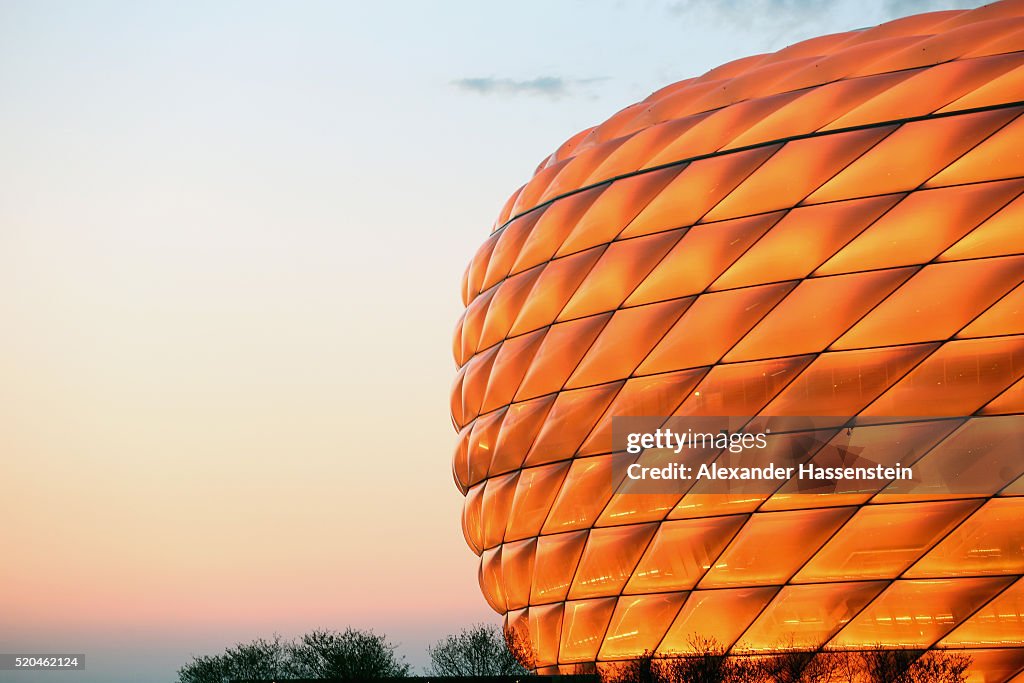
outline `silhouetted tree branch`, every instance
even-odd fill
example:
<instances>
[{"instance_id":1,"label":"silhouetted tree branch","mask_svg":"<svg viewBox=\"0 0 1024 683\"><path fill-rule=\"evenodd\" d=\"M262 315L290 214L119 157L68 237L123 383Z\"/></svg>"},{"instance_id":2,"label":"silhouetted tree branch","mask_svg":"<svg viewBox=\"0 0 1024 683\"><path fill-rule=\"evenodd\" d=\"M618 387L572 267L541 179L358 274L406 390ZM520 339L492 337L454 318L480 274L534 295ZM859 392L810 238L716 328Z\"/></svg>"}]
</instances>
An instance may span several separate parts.
<instances>
[{"instance_id":1,"label":"silhouetted tree branch","mask_svg":"<svg viewBox=\"0 0 1024 683\"><path fill-rule=\"evenodd\" d=\"M388 642L385 637L371 632L349 628L342 632L319 630L308 633L297 641L283 641L278 635L269 641L262 639L228 648L222 655L196 657L178 671L178 683L224 683L235 680L286 680L300 678L358 679L388 677L406 677L410 668L395 652L396 646Z\"/></svg>"},{"instance_id":2,"label":"silhouetted tree branch","mask_svg":"<svg viewBox=\"0 0 1024 683\"><path fill-rule=\"evenodd\" d=\"M515 654L510 648L504 633L500 627L488 624L478 624L451 635L427 649L431 661L428 674L438 676L473 676L526 675L530 672L519 662Z\"/></svg>"},{"instance_id":3,"label":"silhouetted tree branch","mask_svg":"<svg viewBox=\"0 0 1024 683\"><path fill-rule=\"evenodd\" d=\"M410 667L396 652L397 646L387 641L385 637L372 632L348 628L342 632L326 630L317 630L306 634L296 643L291 646L291 659L296 669L302 671L306 677L314 678L355 679L408 676Z\"/></svg>"},{"instance_id":4,"label":"silhouetted tree branch","mask_svg":"<svg viewBox=\"0 0 1024 683\"><path fill-rule=\"evenodd\" d=\"M714 640L695 635L690 640L690 653L674 656L657 655L647 652L635 659L604 666L601 670L603 683L965 683L971 658L965 654L943 650L920 650L875 646L866 651L836 651L809 646L797 647L791 642L768 655L734 655Z\"/></svg>"},{"instance_id":5,"label":"silhouetted tree branch","mask_svg":"<svg viewBox=\"0 0 1024 683\"><path fill-rule=\"evenodd\" d=\"M524 670L532 672L536 670L536 658L529 634L525 627L506 627L503 631L504 638L506 646L509 651Z\"/></svg>"}]
</instances>

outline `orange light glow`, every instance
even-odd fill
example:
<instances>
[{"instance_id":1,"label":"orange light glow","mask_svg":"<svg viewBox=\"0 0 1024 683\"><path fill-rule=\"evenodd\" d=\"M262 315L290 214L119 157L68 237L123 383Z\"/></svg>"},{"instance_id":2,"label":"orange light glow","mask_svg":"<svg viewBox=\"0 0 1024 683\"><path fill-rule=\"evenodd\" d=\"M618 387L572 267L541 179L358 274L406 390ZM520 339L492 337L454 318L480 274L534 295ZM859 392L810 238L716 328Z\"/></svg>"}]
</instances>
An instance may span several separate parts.
<instances>
[{"instance_id":1,"label":"orange light glow","mask_svg":"<svg viewBox=\"0 0 1024 683\"><path fill-rule=\"evenodd\" d=\"M999 3L975 10L940 12L811 41L736 62L663 89L564 144L510 200L467 270L462 291L467 309L453 343L459 371L451 411L461 437L453 473L466 497L464 527L469 544L481 557L480 582L491 606L531 637L538 670L547 673L653 653L687 654L691 634L713 637L736 653L762 653L778 646L860 648L882 645L965 649L983 680L1004 680L1008 661L1024 661L1024 484L998 485L983 466L965 472L977 492L960 496L871 490L815 497L786 485L773 494L677 493L627 497L612 479L611 417L624 415L835 416L883 421L895 415L959 419L879 427L873 444L899 444L929 471L966 452L1020 458L1020 442L1004 444L1006 421L1024 410L1024 164L1024 3ZM821 454L835 455L830 433Z\"/></svg>"}]
</instances>

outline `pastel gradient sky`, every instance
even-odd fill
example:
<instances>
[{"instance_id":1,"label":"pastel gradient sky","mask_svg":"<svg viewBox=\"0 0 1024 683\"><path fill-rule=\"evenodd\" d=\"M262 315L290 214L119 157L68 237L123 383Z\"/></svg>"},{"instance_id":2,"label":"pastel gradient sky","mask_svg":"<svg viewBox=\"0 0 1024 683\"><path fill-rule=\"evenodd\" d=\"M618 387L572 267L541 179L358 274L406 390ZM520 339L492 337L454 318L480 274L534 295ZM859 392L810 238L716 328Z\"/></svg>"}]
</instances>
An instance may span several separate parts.
<instances>
[{"instance_id":1,"label":"pastel gradient sky","mask_svg":"<svg viewBox=\"0 0 1024 683\"><path fill-rule=\"evenodd\" d=\"M371 627L386 633L416 667L425 663L425 645L466 624L496 619L476 587L476 559L461 537L459 496L448 463L454 443L447 396L454 373L449 340L460 309L459 277L505 199L562 140L660 87L731 59L780 47L812 35L864 26L915 11L978 4L893 0L788 0L637 2L398 3L221 1L143 2L0 0L0 559L0 652L87 652L87 671L55 674L0 672L0 681L167 682L189 657L276 632L289 637L317 627Z\"/></svg>"}]
</instances>

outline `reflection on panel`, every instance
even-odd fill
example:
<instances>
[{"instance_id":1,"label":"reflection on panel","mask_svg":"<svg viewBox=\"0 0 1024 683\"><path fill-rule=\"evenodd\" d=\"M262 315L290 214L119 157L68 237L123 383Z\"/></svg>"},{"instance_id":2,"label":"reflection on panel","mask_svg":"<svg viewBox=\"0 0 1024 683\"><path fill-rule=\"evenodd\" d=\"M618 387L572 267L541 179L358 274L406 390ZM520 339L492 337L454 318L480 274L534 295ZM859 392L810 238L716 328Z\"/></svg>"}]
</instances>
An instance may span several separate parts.
<instances>
[{"instance_id":1,"label":"reflection on panel","mask_svg":"<svg viewBox=\"0 0 1024 683\"><path fill-rule=\"evenodd\" d=\"M742 526L747 518L744 514L703 519L670 521L660 525L656 534L625 588L626 593L658 592L671 590L690 589L703 577L729 541Z\"/></svg>"},{"instance_id":2,"label":"reflection on panel","mask_svg":"<svg viewBox=\"0 0 1024 683\"><path fill-rule=\"evenodd\" d=\"M623 659L635 656L636 652L654 651L677 614L686 597L686 593L660 593L658 594L620 597L619 601L605 637L600 654L601 659Z\"/></svg>"},{"instance_id":3,"label":"reflection on panel","mask_svg":"<svg viewBox=\"0 0 1024 683\"><path fill-rule=\"evenodd\" d=\"M978 507L979 503L972 501L949 501L863 507L798 573L793 581L801 583L835 580L895 578L961 521Z\"/></svg>"},{"instance_id":4,"label":"reflection on panel","mask_svg":"<svg viewBox=\"0 0 1024 683\"><path fill-rule=\"evenodd\" d=\"M540 667L557 663L564 604L559 602L551 605L533 606L528 609L528 616L531 642L539 644L534 649L535 664Z\"/></svg>"},{"instance_id":5,"label":"reflection on panel","mask_svg":"<svg viewBox=\"0 0 1024 683\"><path fill-rule=\"evenodd\" d=\"M962 496L979 496L996 494L1024 474L1024 459L1019 458L1024 442L1024 418L1014 415L970 419L914 464L915 481L894 481L885 488L875 501L906 500L908 494L925 497L955 494Z\"/></svg>"},{"instance_id":6,"label":"reflection on panel","mask_svg":"<svg viewBox=\"0 0 1024 683\"><path fill-rule=\"evenodd\" d=\"M532 590L530 604L541 604L565 599L587 539L587 530L553 535L542 536L538 539Z\"/></svg>"},{"instance_id":7,"label":"reflection on panel","mask_svg":"<svg viewBox=\"0 0 1024 683\"><path fill-rule=\"evenodd\" d=\"M525 459L524 466L528 466L566 459L573 455L589 432L600 415L612 400L622 385L621 381L608 384L562 392L558 394L539 434L533 442Z\"/></svg>"},{"instance_id":8,"label":"reflection on panel","mask_svg":"<svg viewBox=\"0 0 1024 683\"><path fill-rule=\"evenodd\" d=\"M854 512L855 508L824 508L753 515L719 557L700 584L700 588L715 588L739 585L765 585L785 583L792 575Z\"/></svg>"},{"instance_id":9,"label":"reflection on panel","mask_svg":"<svg viewBox=\"0 0 1024 683\"><path fill-rule=\"evenodd\" d=\"M610 499L615 485L612 479L613 455L606 455L574 460L553 505L543 528L543 533L553 533L590 527Z\"/></svg>"},{"instance_id":10,"label":"reflection on panel","mask_svg":"<svg viewBox=\"0 0 1024 683\"><path fill-rule=\"evenodd\" d=\"M599 528L591 531L569 594L570 599L618 594L633 571L639 558L656 530L656 524L642 524L621 527Z\"/></svg>"},{"instance_id":11,"label":"reflection on panel","mask_svg":"<svg viewBox=\"0 0 1024 683\"><path fill-rule=\"evenodd\" d=\"M939 643L945 647L969 647L1024 646L1024 580L1019 579L978 611Z\"/></svg>"},{"instance_id":12,"label":"reflection on panel","mask_svg":"<svg viewBox=\"0 0 1024 683\"><path fill-rule=\"evenodd\" d=\"M765 606L776 594L779 589L772 587L758 588L743 588L696 592L690 593L679 614L667 633L657 651L663 654L690 654L698 652L696 638L706 638L727 647L733 644Z\"/></svg>"},{"instance_id":13,"label":"reflection on panel","mask_svg":"<svg viewBox=\"0 0 1024 683\"><path fill-rule=\"evenodd\" d=\"M816 648L824 644L837 631L853 619L886 585L881 582L857 582L784 587L777 596L744 634L734 647L740 650L765 652L782 647Z\"/></svg>"},{"instance_id":14,"label":"reflection on panel","mask_svg":"<svg viewBox=\"0 0 1024 683\"><path fill-rule=\"evenodd\" d=\"M939 543L906 573L908 577L929 577L1024 574L1024 526L1021 522L1024 517L1024 498L993 498Z\"/></svg>"},{"instance_id":15,"label":"reflection on panel","mask_svg":"<svg viewBox=\"0 0 1024 683\"><path fill-rule=\"evenodd\" d=\"M1008 585L1011 581L1005 578L963 578L943 580L907 580L895 582L838 634L831 644L841 648L853 648L869 642L896 647L926 647L930 646Z\"/></svg>"},{"instance_id":16,"label":"reflection on panel","mask_svg":"<svg viewBox=\"0 0 1024 683\"><path fill-rule=\"evenodd\" d=\"M559 657L560 662L573 662L594 661L609 621L616 604L616 597L571 601L565 603Z\"/></svg>"},{"instance_id":17,"label":"reflection on panel","mask_svg":"<svg viewBox=\"0 0 1024 683\"><path fill-rule=\"evenodd\" d=\"M1011 681L1017 683L1024 681L1024 647L1013 649L988 649L984 650L972 649L963 650L963 653L971 658L973 664L968 672L967 683L991 683L1005 681Z\"/></svg>"},{"instance_id":18,"label":"reflection on panel","mask_svg":"<svg viewBox=\"0 0 1024 683\"><path fill-rule=\"evenodd\" d=\"M529 603L531 582L537 543L537 539L529 539L508 544L502 545L501 560L501 574L504 586L504 592L509 609L517 609L525 606Z\"/></svg>"}]
</instances>

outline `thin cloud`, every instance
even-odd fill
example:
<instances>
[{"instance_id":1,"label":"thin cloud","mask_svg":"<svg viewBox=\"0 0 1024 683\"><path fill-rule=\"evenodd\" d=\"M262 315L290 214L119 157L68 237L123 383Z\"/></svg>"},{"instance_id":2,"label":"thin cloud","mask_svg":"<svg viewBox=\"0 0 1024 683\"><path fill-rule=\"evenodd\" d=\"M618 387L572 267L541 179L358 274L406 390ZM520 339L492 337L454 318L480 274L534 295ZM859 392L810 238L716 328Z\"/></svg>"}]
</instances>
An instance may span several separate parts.
<instances>
[{"instance_id":1,"label":"thin cloud","mask_svg":"<svg viewBox=\"0 0 1024 683\"><path fill-rule=\"evenodd\" d=\"M714 10L717 14L733 17L740 17L753 18L758 14L765 12L804 13L813 10L828 7L831 3L825 0L757 0L751 1L729 0L677 0L668 4L669 11L674 14L683 15L696 11Z\"/></svg>"},{"instance_id":2,"label":"thin cloud","mask_svg":"<svg viewBox=\"0 0 1024 683\"><path fill-rule=\"evenodd\" d=\"M555 99L576 94L586 90L589 85L605 80L604 78L571 79L555 76L542 76L531 79L519 80L510 78L480 77L460 78L450 83L459 90L482 95L515 96L522 95L546 97Z\"/></svg>"},{"instance_id":3,"label":"thin cloud","mask_svg":"<svg viewBox=\"0 0 1024 683\"><path fill-rule=\"evenodd\" d=\"M779 18L779 15L792 15L807 19L817 13L832 9L836 6L835 0L675 0L667 5L672 14L684 15L696 11L712 10L731 19L742 18L751 21L768 18ZM978 7L986 0L876 0L876 6L892 18L909 14L957 7L962 8Z\"/></svg>"},{"instance_id":4,"label":"thin cloud","mask_svg":"<svg viewBox=\"0 0 1024 683\"><path fill-rule=\"evenodd\" d=\"M825 20L824 15L835 9L834 4L823 0L674 0L665 6L670 15L689 24L709 28L714 31L742 31L750 34L747 40L750 51L768 50L820 32L820 26Z\"/></svg>"},{"instance_id":5,"label":"thin cloud","mask_svg":"<svg viewBox=\"0 0 1024 683\"><path fill-rule=\"evenodd\" d=\"M882 4L883 11L892 18L924 12L948 9L965 9L974 8L986 3L990 0L968 0L959 2L946 0L885 0Z\"/></svg>"},{"instance_id":6,"label":"thin cloud","mask_svg":"<svg viewBox=\"0 0 1024 683\"><path fill-rule=\"evenodd\" d=\"M840 6L835 0L674 0L664 5L670 14L684 20L715 23L721 26L737 27L763 35L765 44L762 48L774 45L783 40L800 38L815 34L828 22L825 16L839 12ZM876 21L884 21L912 14L943 9L977 7L988 0L856 0L861 3L863 17L871 16Z\"/></svg>"}]
</instances>

